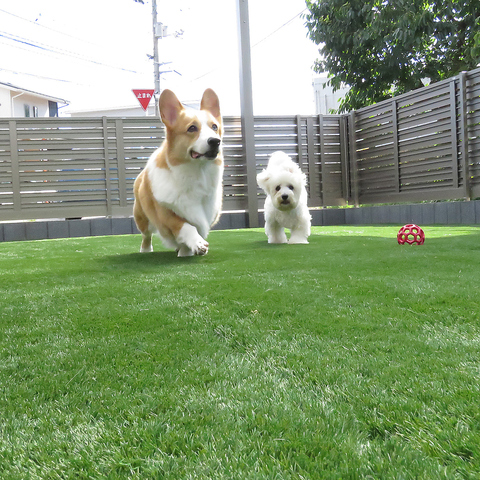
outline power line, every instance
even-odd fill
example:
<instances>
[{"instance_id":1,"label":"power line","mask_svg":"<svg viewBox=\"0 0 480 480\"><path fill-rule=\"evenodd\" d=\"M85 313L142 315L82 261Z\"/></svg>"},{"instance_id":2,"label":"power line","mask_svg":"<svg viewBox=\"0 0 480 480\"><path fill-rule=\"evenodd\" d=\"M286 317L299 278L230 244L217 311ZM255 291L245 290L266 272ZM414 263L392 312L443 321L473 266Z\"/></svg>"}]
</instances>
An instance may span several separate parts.
<instances>
[{"instance_id":1,"label":"power line","mask_svg":"<svg viewBox=\"0 0 480 480\"><path fill-rule=\"evenodd\" d=\"M42 48L43 51L52 53L56 55L61 55L68 56L75 59L105 67L136 74L145 74L145 72L141 72L123 67L120 67L79 55L71 51L59 49L43 43L32 40L28 38L24 38L8 32L1 32L0 35L10 41L22 43L30 48ZM33 21L8 11L4 9L0 9L0 12L42 28L73 39L79 42L101 49L106 53L110 54L110 51L103 46L86 40L53 28L43 25L37 21Z\"/></svg>"},{"instance_id":2,"label":"power line","mask_svg":"<svg viewBox=\"0 0 480 480\"><path fill-rule=\"evenodd\" d=\"M138 74L142 72L140 72L122 67L111 65L91 59L84 57L78 55L73 52L66 50L58 49L49 45L38 42L39 43L33 43L33 41L27 38L25 38L5 32L0 32L0 36L10 41L19 43L24 45L57 55L65 56L69 57L85 62L93 64L104 67L115 69L126 72Z\"/></svg>"},{"instance_id":3,"label":"power line","mask_svg":"<svg viewBox=\"0 0 480 480\"><path fill-rule=\"evenodd\" d=\"M304 9L282 25L267 35L257 42L251 47L252 49L259 45L282 29L288 25L297 18L304 12L308 9L304 7ZM216 68L211 70L192 80L190 81L192 82L196 81L221 69L223 67L218 67Z\"/></svg>"},{"instance_id":4,"label":"power line","mask_svg":"<svg viewBox=\"0 0 480 480\"><path fill-rule=\"evenodd\" d=\"M293 21L298 17L304 12L308 9L304 7L304 9L289 20L266 36L257 42L251 47L254 48L272 36L285 27Z\"/></svg>"},{"instance_id":5,"label":"power line","mask_svg":"<svg viewBox=\"0 0 480 480\"><path fill-rule=\"evenodd\" d=\"M41 24L41 23L27 19L23 17L7 11L3 9L0 9L0 12L2 12L9 15L40 27L54 32L81 42L99 48L105 48L101 45L93 43L81 38L52 28Z\"/></svg>"},{"instance_id":6,"label":"power line","mask_svg":"<svg viewBox=\"0 0 480 480\"><path fill-rule=\"evenodd\" d=\"M36 74L32 74L27 72L23 72L15 70L8 69L1 67L0 66L0 71L9 72L15 74L29 76L43 80L55 81L56 82L74 84L83 86L87 86L88 85L82 83L74 82L70 80L55 78L43 76Z\"/></svg>"}]
</instances>

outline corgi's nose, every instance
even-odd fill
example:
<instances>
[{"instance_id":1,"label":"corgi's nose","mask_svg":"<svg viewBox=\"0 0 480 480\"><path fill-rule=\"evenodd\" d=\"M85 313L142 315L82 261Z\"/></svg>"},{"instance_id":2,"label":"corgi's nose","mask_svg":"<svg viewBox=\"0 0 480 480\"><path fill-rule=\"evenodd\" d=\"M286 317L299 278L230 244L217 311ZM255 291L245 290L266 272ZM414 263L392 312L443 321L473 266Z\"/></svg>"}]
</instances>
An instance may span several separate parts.
<instances>
[{"instance_id":1,"label":"corgi's nose","mask_svg":"<svg viewBox=\"0 0 480 480\"><path fill-rule=\"evenodd\" d=\"M212 137L207 140L208 145L212 148L218 148L221 142L222 141L218 138Z\"/></svg>"}]
</instances>

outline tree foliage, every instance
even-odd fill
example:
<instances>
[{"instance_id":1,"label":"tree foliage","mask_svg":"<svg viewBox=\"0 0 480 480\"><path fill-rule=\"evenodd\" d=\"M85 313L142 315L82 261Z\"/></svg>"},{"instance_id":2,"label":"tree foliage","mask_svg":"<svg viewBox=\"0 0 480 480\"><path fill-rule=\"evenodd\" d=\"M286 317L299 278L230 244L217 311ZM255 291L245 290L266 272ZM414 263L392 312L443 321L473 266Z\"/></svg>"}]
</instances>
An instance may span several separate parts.
<instances>
[{"instance_id":1,"label":"tree foliage","mask_svg":"<svg viewBox=\"0 0 480 480\"><path fill-rule=\"evenodd\" d=\"M339 111L353 110L411 90L422 86L421 78L428 77L433 82L455 75L464 70L475 68L480 62L480 0L305 0L309 11L305 16L310 38L319 46L320 57L314 67L317 72L329 72L331 85L336 91L343 83L352 88L340 105Z\"/></svg>"}]
</instances>

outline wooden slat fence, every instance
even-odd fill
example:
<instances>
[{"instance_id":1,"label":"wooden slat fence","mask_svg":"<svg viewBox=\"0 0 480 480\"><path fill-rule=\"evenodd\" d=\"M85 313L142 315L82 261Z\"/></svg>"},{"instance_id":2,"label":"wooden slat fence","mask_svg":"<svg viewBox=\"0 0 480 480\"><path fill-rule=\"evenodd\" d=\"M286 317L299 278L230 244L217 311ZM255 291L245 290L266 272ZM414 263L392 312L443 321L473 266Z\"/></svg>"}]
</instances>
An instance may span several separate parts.
<instances>
[{"instance_id":1,"label":"wooden slat fence","mask_svg":"<svg viewBox=\"0 0 480 480\"><path fill-rule=\"evenodd\" d=\"M356 132L356 154L358 203L370 203L412 201L443 198L458 198L463 197L462 182L459 176L456 118L455 80L439 83L433 88L421 94L413 92L407 95L355 112L354 116Z\"/></svg>"},{"instance_id":2,"label":"wooden slat fence","mask_svg":"<svg viewBox=\"0 0 480 480\"><path fill-rule=\"evenodd\" d=\"M281 149L298 162L308 179L309 203L311 207L407 202L480 197L480 68L447 80L345 115L293 116L261 116L254 119L255 162L246 165L240 117L226 117L224 137L225 170L224 179L224 211L249 210L247 178L252 178L265 167L270 154ZM151 154L161 143L164 137L164 129L159 119L148 117L104 118L20 118L0 119L0 221L101 216L128 216L132 214L134 180ZM263 208L264 194L255 186L249 190L257 193L258 207Z\"/></svg>"},{"instance_id":3,"label":"wooden slat fence","mask_svg":"<svg viewBox=\"0 0 480 480\"><path fill-rule=\"evenodd\" d=\"M480 169L479 165L480 127L480 69L461 75L354 112L350 114L350 133L351 167L354 179L352 187L353 200L357 204L412 202L431 200L470 198L480 196Z\"/></svg>"},{"instance_id":4,"label":"wooden slat fence","mask_svg":"<svg viewBox=\"0 0 480 480\"><path fill-rule=\"evenodd\" d=\"M127 215L131 213L133 180L163 137L163 129L159 121L147 120L143 118L118 119L96 118L90 119L31 118L0 121L0 216L1 220L47 218L66 218L90 216Z\"/></svg>"},{"instance_id":5,"label":"wooden slat fence","mask_svg":"<svg viewBox=\"0 0 480 480\"><path fill-rule=\"evenodd\" d=\"M91 216L127 216L132 214L134 180L146 163L150 155L161 143L164 137L164 130L160 121L151 117L131 118L39 118L0 120L0 220L71 218ZM302 167L310 181L311 205L342 204L341 178L340 117L293 117L259 117L255 120L256 168L258 172L264 167L270 154L277 149L286 150ZM224 210L245 210L247 206L247 167L244 160L240 117L226 117L224 140L225 170L224 179ZM322 184L328 184L331 177L332 181L324 199L321 194ZM258 190L260 201L263 194ZM346 165L346 154L342 160Z\"/></svg>"},{"instance_id":6,"label":"wooden slat fence","mask_svg":"<svg viewBox=\"0 0 480 480\"><path fill-rule=\"evenodd\" d=\"M466 144L463 153L467 170L466 175L470 182L471 198L480 197L480 69L476 70L468 73L465 77L465 91L463 100L465 105L463 113L465 122L467 126L465 136Z\"/></svg>"}]
</instances>

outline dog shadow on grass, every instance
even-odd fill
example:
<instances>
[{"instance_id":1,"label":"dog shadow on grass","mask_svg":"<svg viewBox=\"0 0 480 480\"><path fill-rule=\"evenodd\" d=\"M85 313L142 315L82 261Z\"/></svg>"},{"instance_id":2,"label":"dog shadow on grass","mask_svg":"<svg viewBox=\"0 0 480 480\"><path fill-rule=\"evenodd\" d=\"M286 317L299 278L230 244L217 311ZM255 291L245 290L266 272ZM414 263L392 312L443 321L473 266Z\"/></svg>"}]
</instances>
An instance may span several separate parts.
<instances>
[{"instance_id":1,"label":"dog shadow on grass","mask_svg":"<svg viewBox=\"0 0 480 480\"><path fill-rule=\"evenodd\" d=\"M112 266L118 265L119 267L126 268L135 268L149 266L153 267L160 266L167 266L183 261L190 264L196 258L192 257L178 258L174 251L156 251L158 252L144 253L122 253L109 255L102 257L99 261L106 263Z\"/></svg>"},{"instance_id":2,"label":"dog shadow on grass","mask_svg":"<svg viewBox=\"0 0 480 480\"><path fill-rule=\"evenodd\" d=\"M113 268L117 267L123 269L142 270L152 268L178 267L182 265L192 265L204 263L215 263L219 261L214 255L183 257L179 258L175 251L158 251L149 253L131 253L107 255L97 260Z\"/></svg>"},{"instance_id":3,"label":"dog shadow on grass","mask_svg":"<svg viewBox=\"0 0 480 480\"><path fill-rule=\"evenodd\" d=\"M199 265L203 264L208 265L227 262L231 261L237 257L242 257L246 254L256 253L264 256L268 251L289 247L285 244L280 245L269 245L266 240L256 240L249 242L243 242L232 245L215 245L207 255L203 256L177 257L176 251L170 250L163 250L146 253L133 252L129 253L120 253L101 256L97 256L97 261L111 268L138 270L186 266Z\"/></svg>"}]
</instances>

